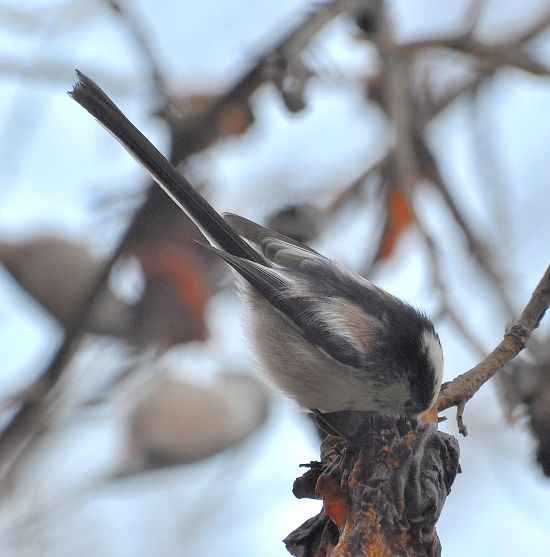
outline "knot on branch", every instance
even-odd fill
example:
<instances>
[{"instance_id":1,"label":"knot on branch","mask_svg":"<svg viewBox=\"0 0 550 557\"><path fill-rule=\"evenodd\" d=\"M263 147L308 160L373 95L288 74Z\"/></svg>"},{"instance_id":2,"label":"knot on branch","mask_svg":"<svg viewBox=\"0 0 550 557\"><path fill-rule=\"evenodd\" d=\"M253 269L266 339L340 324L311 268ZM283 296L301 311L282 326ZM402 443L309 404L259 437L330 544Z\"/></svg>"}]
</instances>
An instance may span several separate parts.
<instances>
[{"instance_id":1,"label":"knot on branch","mask_svg":"<svg viewBox=\"0 0 550 557\"><path fill-rule=\"evenodd\" d=\"M324 506L320 514L305 523L284 540L291 555L306 557L415 556L440 556L441 548L435 526L458 470L459 447L456 438L437 431L435 424L420 425L402 418L375 416L368 419L356 435L353 443L342 448L330 437L323 442L323 460L313 465L293 486L299 496L323 499Z\"/></svg>"}]
</instances>

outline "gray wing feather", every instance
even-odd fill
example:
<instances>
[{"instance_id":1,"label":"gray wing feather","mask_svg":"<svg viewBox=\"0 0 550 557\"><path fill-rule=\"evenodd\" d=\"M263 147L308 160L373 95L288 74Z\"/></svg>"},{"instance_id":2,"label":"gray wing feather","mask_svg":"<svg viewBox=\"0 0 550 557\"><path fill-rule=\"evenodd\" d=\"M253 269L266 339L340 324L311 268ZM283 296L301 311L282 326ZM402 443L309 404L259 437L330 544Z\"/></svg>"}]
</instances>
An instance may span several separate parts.
<instances>
[{"instance_id":1,"label":"gray wing feather","mask_svg":"<svg viewBox=\"0 0 550 557\"><path fill-rule=\"evenodd\" d=\"M231 255L211 246L203 244L206 248L215 253L220 257L247 281L255 291L262 296L297 330L300 335L338 361L359 369L363 364L363 354L345 339L337 335L332 334L321 321L312 318L311 305L312 301L293 292L293 282L275 269L266 267L251 261Z\"/></svg>"},{"instance_id":2,"label":"gray wing feather","mask_svg":"<svg viewBox=\"0 0 550 557\"><path fill-rule=\"evenodd\" d=\"M248 241L260 248L267 259L278 265L285 266L292 268L298 266L305 260L320 259L325 258L308 246L277 232L258 224L243 217L230 213L224 213L223 216L227 223L240 235Z\"/></svg>"}]
</instances>

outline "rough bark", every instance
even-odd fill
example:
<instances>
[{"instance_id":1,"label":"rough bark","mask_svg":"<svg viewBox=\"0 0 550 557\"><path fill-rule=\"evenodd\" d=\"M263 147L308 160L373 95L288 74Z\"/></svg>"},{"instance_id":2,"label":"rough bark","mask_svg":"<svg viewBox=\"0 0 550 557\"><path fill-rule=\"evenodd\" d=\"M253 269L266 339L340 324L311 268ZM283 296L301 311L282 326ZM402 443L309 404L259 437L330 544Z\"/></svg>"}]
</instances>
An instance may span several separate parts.
<instances>
[{"instance_id":1,"label":"rough bark","mask_svg":"<svg viewBox=\"0 0 550 557\"><path fill-rule=\"evenodd\" d=\"M441 546L435 527L459 468L459 447L456 438L438 431L436 424L418 424L405 419L385 416L369 416L350 442L339 443L332 437L326 438L321 447L321 462L310 462L308 471L295 481L293 492L299 498L307 497L323 500L323 510L315 517L307 521L284 540L289 552L296 557L406 557L433 557L441 554Z\"/></svg>"}]
</instances>

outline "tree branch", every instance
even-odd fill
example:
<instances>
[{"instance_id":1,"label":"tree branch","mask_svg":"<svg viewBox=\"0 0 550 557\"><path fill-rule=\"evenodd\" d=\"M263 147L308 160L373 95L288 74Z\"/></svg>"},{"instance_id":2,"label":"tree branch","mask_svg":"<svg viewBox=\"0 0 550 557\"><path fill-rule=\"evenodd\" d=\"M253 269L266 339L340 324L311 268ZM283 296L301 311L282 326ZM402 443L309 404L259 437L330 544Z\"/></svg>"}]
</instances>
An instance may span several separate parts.
<instances>
[{"instance_id":1,"label":"tree branch","mask_svg":"<svg viewBox=\"0 0 550 557\"><path fill-rule=\"evenodd\" d=\"M437 405L439 411L455 406L463 405L474 396L477 391L507 363L511 360L524 348L531 334L538 326L550 303L550 265L534 291L529 302L523 311L519 319L508 328L503 339L495 349L484 359L470 370L457 377L443 388L438 398Z\"/></svg>"},{"instance_id":2,"label":"tree branch","mask_svg":"<svg viewBox=\"0 0 550 557\"><path fill-rule=\"evenodd\" d=\"M452 38L445 36L426 39L403 44L400 47L404 53L412 54L420 50L443 48L460 52L473 57L481 64L492 68L513 67L538 76L550 76L550 67L537 61L523 50L527 43L544 31L550 26L550 11L547 11L528 29L512 40L495 44L485 44L475 39L468 33Z\"/></svg>"}]
</instances>

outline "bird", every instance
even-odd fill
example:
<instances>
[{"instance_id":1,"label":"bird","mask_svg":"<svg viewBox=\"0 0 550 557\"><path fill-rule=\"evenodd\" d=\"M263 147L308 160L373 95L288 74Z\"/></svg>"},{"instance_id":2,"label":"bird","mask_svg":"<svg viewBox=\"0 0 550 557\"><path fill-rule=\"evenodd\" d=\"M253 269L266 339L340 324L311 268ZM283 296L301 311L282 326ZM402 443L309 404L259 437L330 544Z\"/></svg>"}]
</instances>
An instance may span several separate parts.
<instances>
[{"instance_id":1,"label":"bird","mask_svg":"<svg viewBox=\"0 0 550 557\"><path fill-rule=\"evenodd\" d=\"M269 379L302 407L322 414L345 411L377 412L381 414L417 417L432 407L440 390L443 370L443 353L438 335L433 324L426 314L394 296L363 277L301 243L235 214L220 215L126 117L116 105L96 83L77 70L78 79L69 95L111 133L170 197L198 226L209 242L204 246L222 259L233 269L239 291L249 307L249 330L253 348Z\"/></svg>"}]
</instances>

